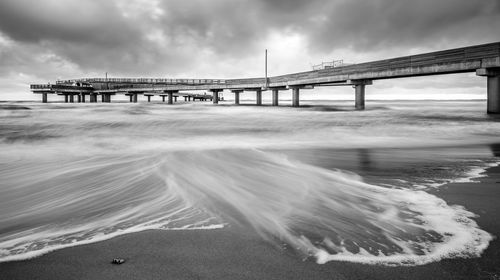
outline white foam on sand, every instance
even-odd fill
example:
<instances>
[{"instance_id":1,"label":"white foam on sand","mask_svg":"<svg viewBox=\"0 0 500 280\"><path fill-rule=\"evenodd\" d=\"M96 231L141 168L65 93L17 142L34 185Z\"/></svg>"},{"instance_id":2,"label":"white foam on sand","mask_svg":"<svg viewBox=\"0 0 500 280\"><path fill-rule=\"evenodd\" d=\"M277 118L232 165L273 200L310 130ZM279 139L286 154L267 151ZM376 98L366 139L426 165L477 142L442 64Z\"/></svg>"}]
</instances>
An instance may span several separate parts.
<instances>
[{"instance_id":1,"label":"white foam on sand","mask_svg":"<svg viewBox=\"0 0 500 280\"><path fill-rule=\"evenodd\" d=\"M478 227L476 222L472 220L475 215L460 206L448 206L445 201L427 193L423 192L410 192L403 191L395 196L403 196L407 202L410 209L420 212L419 218L425 223L421 227L437 232L444 237L442 241L431 244L421 244L426 248L425 255L418 255L413 252L413 245L419 243L407 242L396 239L391 240L403 249L403 253L398 253L390 255L384 255L382 252L375 256L362 249L359 253L351 253L345 248L337 246L338 253L334 254L329 253L325 249L315 246L306 239L302 237L302 241L304 245L316 259L318 264L323 264L329 261L344 261L369 264L380 264L392 266L396 266L421 265L442 260L446 258L461 258L479 257L483 251L487 248L493 236ZM400 190L392 190L397 193Z\"/></svg>"}]
</instances>

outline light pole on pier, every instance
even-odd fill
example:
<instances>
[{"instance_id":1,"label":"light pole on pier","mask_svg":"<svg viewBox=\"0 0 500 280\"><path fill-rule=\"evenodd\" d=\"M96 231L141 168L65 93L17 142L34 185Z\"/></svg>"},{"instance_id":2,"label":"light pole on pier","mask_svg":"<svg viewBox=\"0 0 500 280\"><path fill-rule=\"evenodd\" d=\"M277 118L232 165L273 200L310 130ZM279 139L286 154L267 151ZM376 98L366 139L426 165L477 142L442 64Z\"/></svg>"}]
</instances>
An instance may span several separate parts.
<instances>
[{"instance_id":1,"label":"light pole on pier","mask_svg":"<svg viewBox=\"0 0 500 280\"><path fill-rule=\"evenodd\" d=\"M267 89L268 85L268 80L267 65L267 59L268 53L266 48L265 51L265 86Z\"/></svg>"}]
</instances>

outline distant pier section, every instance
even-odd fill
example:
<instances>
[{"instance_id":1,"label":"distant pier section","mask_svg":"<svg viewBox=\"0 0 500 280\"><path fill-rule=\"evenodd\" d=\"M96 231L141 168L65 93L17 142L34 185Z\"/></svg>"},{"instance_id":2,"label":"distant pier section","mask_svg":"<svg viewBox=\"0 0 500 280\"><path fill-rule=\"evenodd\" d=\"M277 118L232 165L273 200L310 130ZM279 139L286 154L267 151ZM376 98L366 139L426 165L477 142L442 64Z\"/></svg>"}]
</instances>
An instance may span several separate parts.
<instances>
[{"instance_id":1,"label":"distant pier section","mask_svg":"<svg viewBox=\"0 0 500 280\"><path fill-rule=\"evenodd\" d=\"M48 95L52 94L64 96L65 102L92 102L98 102L100 96L101 102L111 102L112 96L119 94L130 96L130 102L137 102L137 95L144 95L150 102L152 97L161 97L163 102L173 104L181 95L186 101L197 100L211 100L215 105L221 100L220 93L227 91L233 92L235 104L239 104L240 94L245 91L255 92L256 105L262 105L262 93L270 91L272 95L272 106L278 106L280 92L291 90L292 94L292 106L296 107L300 106L300 91L325 86L350 86L354 87L355 108L361 110L365 109L365 88L376 80L423 76L473 72L477 75L486 77L487 91L487 113L494 114L500 114L500 42L492 43L382 60L348 65L342 64L330 67L319 67L315 70L265 78L221 79L180 79L122 78L87 78L61 81L51 84L31 84L31 92L42 95L42 102L47 102ZM210 94L194 94L188 92L204 90Z\"/></svg>"}]
</instances>

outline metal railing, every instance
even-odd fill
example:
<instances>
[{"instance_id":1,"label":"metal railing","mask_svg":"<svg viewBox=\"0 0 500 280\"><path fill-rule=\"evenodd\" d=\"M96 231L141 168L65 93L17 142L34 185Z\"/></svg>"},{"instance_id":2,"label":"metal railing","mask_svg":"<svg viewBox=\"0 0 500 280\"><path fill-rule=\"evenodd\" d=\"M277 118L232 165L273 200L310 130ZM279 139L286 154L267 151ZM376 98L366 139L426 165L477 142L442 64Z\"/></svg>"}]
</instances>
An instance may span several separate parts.
<instances>
[{"instance_id":1,"label":"metal railing","mask_svg":"<svg viewBox=\"0 0 500 280\"><path fill-rule=\"evenodd\" d=\"M342 60L334 60L330 62L322 62L321 64L315 65L312 66L313 70L318 70L330 68L340 67L345 66L344 61Z\"/></svg>"},{"instance_id":2,"label":"metal railing","mask_svg":"<svg viewBox=\"0 0 500 280\"><path fill-rule=\"evenodd\" d=\"M86 78L82 79L58 80L55 84L70 84L76 82L101 83L126 83L149 84L225 84L227 80L219 79L174 79L152 78L92 78Z\"/></svg>"}]
</instances>

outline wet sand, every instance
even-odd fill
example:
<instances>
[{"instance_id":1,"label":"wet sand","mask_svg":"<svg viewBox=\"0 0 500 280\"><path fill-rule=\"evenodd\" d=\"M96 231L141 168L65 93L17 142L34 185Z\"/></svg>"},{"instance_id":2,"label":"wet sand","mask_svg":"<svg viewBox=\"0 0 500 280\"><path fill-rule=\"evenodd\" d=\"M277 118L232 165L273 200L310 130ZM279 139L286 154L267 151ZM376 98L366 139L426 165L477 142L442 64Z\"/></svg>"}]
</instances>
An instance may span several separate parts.
<instances>
[{"instance_id":1,"label":"wet sand","mask_svg":"<svg viewBox=\"0 0 500 280\"><path fill-rule=\"evenodd\" d=\"M255 232L239 226L232 225L223 229L215 230L165 231L157 230L125 235L101 242L56 251L34 259L24 261L0 263L0 279L500 279L500 241L496 238L480 258L464 259L451 259L416 267L391 267L355 264L344 262L330 262L320 266L311 259L304 260L289 249L277 247L261 239ZM487 170L488 177L479 179L480 183L454 183L439 188L434 193L451 204L463 205L469 210L481 216L475 219L481 228L496 236L500 236L500 202L500 166ZM111 264L112 258L123 258L127 261L121 265Z\"/></svg>"}]
</instances>

